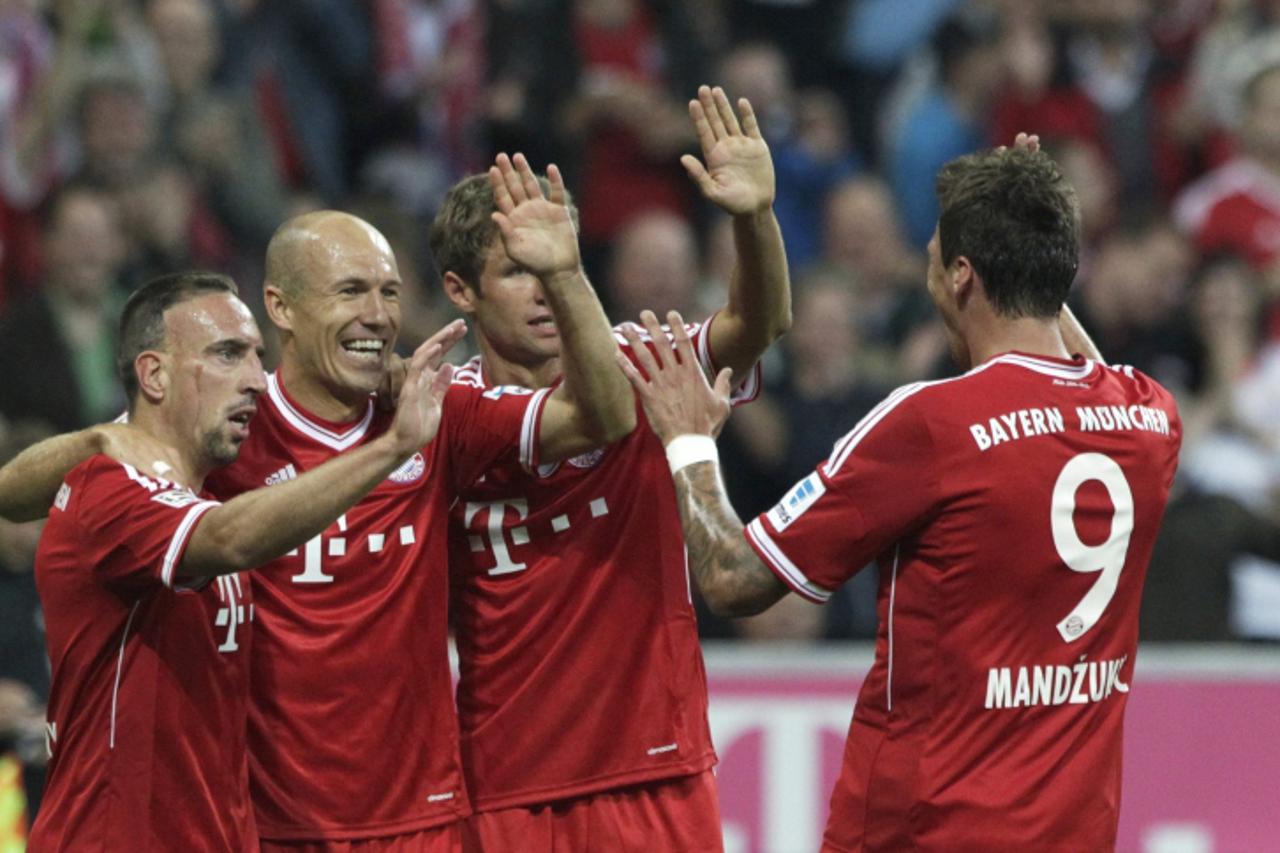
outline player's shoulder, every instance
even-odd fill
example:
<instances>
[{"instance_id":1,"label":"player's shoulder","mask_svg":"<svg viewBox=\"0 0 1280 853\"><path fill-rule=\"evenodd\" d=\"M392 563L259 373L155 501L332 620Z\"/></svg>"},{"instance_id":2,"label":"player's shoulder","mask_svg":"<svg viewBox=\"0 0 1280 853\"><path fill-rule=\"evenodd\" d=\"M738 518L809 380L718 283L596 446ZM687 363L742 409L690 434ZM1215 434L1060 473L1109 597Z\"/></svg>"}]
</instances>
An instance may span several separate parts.
<instances>
[{"instance_id":1,"label":"player's shoulder","mask_svg":"<svg viewBox=\"0 0 1280 853\"><path fill-rule=\"evenodd\" d=\"M469 389L477 389L482 391L487 387L485 382L481 357L477 355L460 365L456 365L451 383L450 391Z\"/></svg>"},{"instance_id":2,"label":"player's shoulder","mask_svg":"<svg viewBox=\"0 0 1280 853\"><path fill-rule=\"evenodd\" d=\"M653 337L649 332L647 328L635 322L627 321L612 326L613 335L617 344L624 349L629 347L630 343L624 333L629 330L634 333L642 343L649 344L653 343ZM689 322L684 324L684 330L689 337L694 338L706 327L709 321L702 322ZM671 328L668 324L662 324L660 328L669 344L674 340Z\"/></svg>"},{"instance_id":3,"label":"player's shoulder","mask_svg":"<svg viewBox=\"0 0 1280 853\"><path fill-rule=\"evenodd\" d=\"M128 507L142 501L153 500L159 495L181 495L193 502L200 500L192 491L159 475L143 472L133 466L100 453L82 462L69 472L55 497L52 509L56 511L89 512L114 514L126 511Z\"/></svg>"}]
</instances>

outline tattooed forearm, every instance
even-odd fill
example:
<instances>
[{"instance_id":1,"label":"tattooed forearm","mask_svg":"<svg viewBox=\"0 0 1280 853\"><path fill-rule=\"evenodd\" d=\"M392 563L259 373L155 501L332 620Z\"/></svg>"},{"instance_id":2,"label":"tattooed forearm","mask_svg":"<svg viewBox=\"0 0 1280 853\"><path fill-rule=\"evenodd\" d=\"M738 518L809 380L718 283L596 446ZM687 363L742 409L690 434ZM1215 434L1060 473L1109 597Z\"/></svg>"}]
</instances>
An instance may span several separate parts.
<instances>
[{"instance_id":1,"label":"tattooed forearm","mask_svg":"<svg viewBox=\"0 0 1280 853\"><path fill-rule=\"evenodd\" d=\"M675 473L674 479L691 570L707 605L718 615L734 617L756 614L768 608L787 593L788 589L762 562L746 541L742 523L726 496L717 465L712 462L701 462L686 466Z\"/></svg>"}]
</instances>

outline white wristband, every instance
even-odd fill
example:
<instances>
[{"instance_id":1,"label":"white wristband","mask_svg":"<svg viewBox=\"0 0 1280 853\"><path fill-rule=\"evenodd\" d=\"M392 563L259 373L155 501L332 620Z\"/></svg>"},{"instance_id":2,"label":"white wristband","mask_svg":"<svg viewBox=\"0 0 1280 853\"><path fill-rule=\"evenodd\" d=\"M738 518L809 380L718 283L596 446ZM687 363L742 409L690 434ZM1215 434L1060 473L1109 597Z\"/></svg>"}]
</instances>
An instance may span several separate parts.
<instances>
[{"instance_id":1,"label":"white wristband","mask_svg":"<svg viewBox=\"0 0 1280 853\"><path fill-rule=\"evenodd\" d=\"M672 474L691 464L709 461L718 463L718 450L714 439L709 436L694 434L682 434L672 439L666 446L666 454Z\"/></svg>"}]
</instances>

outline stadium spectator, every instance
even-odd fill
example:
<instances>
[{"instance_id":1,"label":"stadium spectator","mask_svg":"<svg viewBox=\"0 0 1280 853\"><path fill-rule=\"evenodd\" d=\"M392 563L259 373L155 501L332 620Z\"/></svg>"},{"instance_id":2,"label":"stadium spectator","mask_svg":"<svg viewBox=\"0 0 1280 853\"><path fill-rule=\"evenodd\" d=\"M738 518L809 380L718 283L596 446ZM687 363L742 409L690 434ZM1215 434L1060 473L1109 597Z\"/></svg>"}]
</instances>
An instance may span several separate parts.
<instances>
[{"instance_id":1,"label":"stadium spectator","mask_svg":"<svg viewBox=\"0 0 1280 853\"><path fill-rule=\"evenodd\" d=\"M384 479L435 434L451 371L430 369L438 348L414 354L394 423L384 435L340 459L271 489L260 489L222 504L200 492L207 474L236 459L265 384L258 328L227 277L192 272L155 279L137 290L125 306L120 332L120 377L129 395L130 462L95 455L71 468L51 507L36 557L36 578L47 625L52 674L48 712L49 774L44 803L32 829L31 847L38 850L169 849L176 838L205 849L248 849L258 844L250 801L245 738L249 661L255 612L249 580L239 573L299 545Z\"/></svg>"},{"instance_id":2,"label":"stadium spectator","mask_svg":"<svg viewBox=\"0 0 1280 853\"><path fill-rule=\"evenodd\" d=\"M938 177L941 217L929 247L928 289L946 323L953 354L968 374L953 380L904 386L835 446L827 462L745 529L723 493L712 439L727 415L727 375L718 376L714 392L693 365L690 344L671 314L679 356L641 350L640 371L620 359L671 459L692 572L713 607L741 616L765 610L790 591L820 602L874 556L882 562L876 663L861 690L831 806L823 849L1012 848L1068 838L1088 850L1114 847L1118 820L1122 722L1137 640L1142 582L1176 467L1180 430L1174 399L1146 376L1071 354L1067 339L1084 344L1063 304L1077 265L1078 223L1073 193L1051 160L1024 140L1015 149L974 154L948 164ZM1142 424L1085 425L1079 412L1110 406L1146 413ZM649 312L645 326L655 334L657 319Z\"/></svg>"},{"instance_id":3,"label":"stadium spectator","mask_svg":"<svg viewBox=\"0 0 1280 853\"><path fill-rule=\"evenodd\" d=\"M623 440L557 465L494 465L464 490L450 517L451 565L460 673L458 700L464 770L476 813L465 823L464 850L719 850L723 848L703 671L674 496L655 434L642 422ZM756 360L790 324L789 280L780 232L773 214L774 176L769 152L747 101L734 110L722 89L702 86L690 108L703 159L683 158L686 168L706 198L732 216L738 262L724 307L695 328L702 370L728 365L740 378L736 398L751 399L759 382ZM544 291L503 252L490 220L495 203L480 175L452 189L432 229L432 248L448 295L478 328L481 354L460 371L490 396L516 384L546 394L566 368L558 338L568 329L547 324ZM693 285L698 267L690 257L677 273ZM666 334L658 332L651 345L663 349Z\"/></svg>"},{"instance_id":4,"label":"stadium spectator","mask_svg":"<svg viewBox=\"0 0 1280 853\"><path fill-rule=\"evenodd\" d=\"M929 239L938 215L937 203L931 191L931 179L944 162L982 146L987 138L985 131L994 94L998 89L1003 69L1000 61L998 22L984 16L958 14L947 20L935 33L932 44L937 66L931 82L920 92L907 95L908 103L897 108L902 113L889 132L884 154L885 171L893 190L907 239L912 246L923 247Z\"/></svg>"},{"instance_id":5,"label":"stadium spectator","mask_svg":"<svg viewBox=\"0 0 1280 853\"><path fill-rule=\"evenodd\" d=\"M1078 293L1081 322L1093 333L1100 349L1106 351L1116 363L1137 367L1177 393L1195 383L1196 355L1183 310L1193 254L1186 241L1162 215L1137 213L1114 231L1099 247L1088 272L1080 278Z\"/></svg>"},{"instance_id":6,"label":"stadium spectator","mask_svg":"<svg viewBox=\"0 0 1280 853\"><path fill-rule=\"evenodd\" d=\"M767 42L757 42L736 47L720 61L720 74L726 91L749 100L755 108L774 157L778 186L775 207L792 270L800 270L816 259L821 249L821 217L828 195L838 183L862 169L848 139L847 120L839 100L827 90L812 89L797 93L792 85L787 63L780 50Z\"/></svg>"},{"instance_id":7,"label":"stadium spectator","mask_svg":"<svg viewBox=\"0 0 1280 853\"><path fill-rule=\"evenodd\" d=\"M1243 255L1267 276L1269 288L1274 292L1280 277L1280 154L1280 63L1272 63L1252 76L1242 91L1244 107L1238 133L1240 154L1187 188L1176 201L1173 214L1179 226L1192 236L1201 253L1230 252ZM1271 306L1272 324L1279 323L1276 307Z\"/></svg>"},{"instance_id":8,"label":"stadium spectator","mask_svg":"<svg viewBox=\"0 0 1280 853\"><path fill-rule=\"evenodd\" d=\"M72 184L53 197L48 204L44 245L46 272L43 287L6 311L0 321L0 371L6 378L0 385L0 413L10 418L35 420L62 432L113 418L124 408L115 366L116 328L122 297L120 285L124 239L115 205L102 192Z\"/></svg>"},{"instance_id":9,"label":"stadium spectator","mask_svg":"<svg viewBox=\"0 0 1280 853\"><path fill-rule=\"evenodd\" d=\"M219 222L225 224L237 251L259 257L283 215L283 191L265 130L246 93L215 83L214 74L222 59L222 42L211 0L151 0L148 13L167 90L167 109L159 115L160 148L183 164Z\"/></svg>"},{"instance_id":10,"label":"stadium spectator","mask_svg":"<svg viewBox=\"0 0 1280 853\"><path fill-rule=\"evenodd\" d=\"M81 149L80 163L71 180L94 188L110 197L117 207L125 233L128 276L135 283L185 266L224 267L231 259L232 246L227 231L211 211L207 199L191 175L181 164L158 157L158 116L139 80L113 72L89 78L80 90L77 128Z\"/></svg>"},{"instance_id":11,"label":"stadium spectator","mask_svg":"<svg viewBox=\"0 0 1280 853\"><path fill-rule=\"evenodd\" d=\"M902 345L916 325L929 317L927 303L914 284L921 274L921 264L904 238L893 197L887 185L877 177L867 175L846 180L833 190L826 206L823 227L823 258L825 263L849 276L855 287L858 309L857 320L859 337L866 347L864 355L879 356L880 373L891 381L898 379L893 364L895 348Z\"/></svg>"},{"instance_id":12,"label":"stadium spectator","mask_svg":"<svg viewBox=\"0 0 1280 853\"><path fill-rule=\"evenodd\" d=\"M555 29L541 59L544 70L541 84L560 95L550 106L556 132L561 142L561 159L575 167L569 178L579 189L577 194L588 272L600 270L609 243L633 214L657 207L688 217L693 199L675 160L695 142L685 119L684 93L693 91L705 75L706 51L692 26L686 4L645 0L572 0L557 6Z\"/></svg>"},{"instance_id":13,"label":"stadium spectator","mask_svg":"<svg viewBox=\"0 0 1280 853\"><path fill-rule=\"evenodd\" d=\"M647 304L670 304L683 306L692 318L703 319L699 305L698 278L700 263L696 235L691 224L681 216L663 210L652 210L635 216L621 228L613 243L608 271L603 290L605 300L614 316L633 317Z\"/></svg>"}]
</instances>

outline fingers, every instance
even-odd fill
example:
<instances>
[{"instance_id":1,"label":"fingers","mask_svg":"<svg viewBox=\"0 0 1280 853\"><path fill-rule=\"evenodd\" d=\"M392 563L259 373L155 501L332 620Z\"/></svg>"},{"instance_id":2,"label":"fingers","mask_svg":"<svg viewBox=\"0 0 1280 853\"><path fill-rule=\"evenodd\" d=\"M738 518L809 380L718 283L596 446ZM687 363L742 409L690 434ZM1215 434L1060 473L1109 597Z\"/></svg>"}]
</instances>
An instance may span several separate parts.
<instances>
[{"instance_id":1,"label":"fingers","mask_svg":"<svg viewBox=\"0 0 1280 853\"><path fill-rule=\"evenodd\" d=\"M710 87L703 85L698 89L698 100L705 115L712 134L713 140L719 140L728 134L723 118L716 104Z\"/></svg>"},{"instance_id":2,"label":"fingers","mask_svg":"<svg viewBox=\"0 0 1280 853\"><path fill-rule=\"evenodd\" d=\"M662 369L649 347L645 345L632 325L624 325L621 330L629 345L644 374L651 378L655 377Z\"/></svg>"},{"instance_id":3,"label":"fingers","mask_svg":"<svg viewBox=\"0 0 1280 853\"><path fill-rule=\"evenodd\" d=\"M714 189L714 183L702 162L692 155L681 155L680 161L693 181L705 192Z\"/></svg>"},{"instance_id":4,"label":"fingers","mask_svg":"<svg viewBox=\"0 0 1280 853\"><path fill-rule=\"evenodd\" d=\"M526 158L522 153L516 153L513 162L526 199L539 199L543 198L541 187Z\"/></svg>"},{"instance_id":5,"label":"fingers","mask_svg":"<svg viewBox=\"0 0 1280 853\"><path fill-rule=\"evenodd\" d=\"M714 383L713 389L717 397L727 402L729 399L732 386L732 369L726 367L719 372Z\"/></svg>"},{"instance_id":6,"label":"fingers","mask_svg":"<svg viewBox=\"0 0 1280 853\"><path fill-rule=\"evenodd\" d=\"M618 365L636 392L643 399L649 391L649 384L639 371L622 352L618 351L614 354Z\"/></svg>"},{"instance_id":7,"label":"fingers","mask_svg":"<svg viewBox=\"0 0 1280 853\"><path fill-rule=\"evenodd\" d=\"M446 362L439 367L434 373L431 380L429 390L432 397L438 401L442 401L452 382L455 370L454 365Z\"/></svg>"},{"instance_id":8,"label":"fingers","mask_svg":"<svg viewBox=\"0 0 1280 853\"><path fill-rule=\"evenodd\" d=\"M713 102L729 135L742 136L742 131L738 119L723 89L718 86L712 89Z\"/></svg>"},{"instance_id":9,"label":"fingers","mask_svg":"<svg viewBox=\"0 0 1280 853\"><path fill-rule=\"evenodd\" d=\"M553 163L548 165L547 170L547 175L550 186L549 200L558 205L567 206L567 192L562 174L557 166Z\"/></svg>"},{"instance_id":10,"label":"fingers","mask_svg":"<svg viewBox=\"0 0 1280 853\"><path fill-rule=\"evenodd\" d=\"M466 336L467 327L464 320L456 319L445 326L432 335L419 349L431 344L437 345L438 351L434 358L428 362L428 367L435 369L439 367L445 356L451 349L455 345Z\"/></svg>"},{"instance_id":11,"label":"fingers","mask_svg":"<svg viewBox=\"0 0 1280 853\"><path fill-rule=\"evenodd\" d=\"M759 140L763 139L758 120L750 103L747 98L739 98L738 103L738 108L742 118L742 127L746 135L751 138Z\"/></svg>"},{"instance_id":12,"label":"fingers","mask_svg":"<svg viewBox=\"0 0 1280 853\"><path fill-rule=\"evenodd\" d=\"M511 158L505 153L499 153L495 159L495 166L501 179L506 192L511 200L511 208L504 209L500 205L498 209L503 212L508 212L517 205L526 200L527 196L524 185L512 162ZM522 159L522 155L516 155Z\"/></svg>"},{"instance_id":13,"label":"fingers","mask_svg":"<svg viewBox=\"0 0 1280 853\"><path fill-rule=\"evenodd\" d=\"M701 148L705 155L715 146L716 138L707 119L707 114L699 100L694 99L689 102L689 113Z\"/></svg>"},{"instance_id":14,"label":"fingers","mask_svg":"<svg viewBox=\"0 0 1280 853\"><path fill-rule=\"evenodd\" d=\"M693 346L686 329L682 317L678 311L673 310L668 312L667 318L669 327L674 341L676 353L681 363L687 365L696 364L696 357Z\"/></svg>"},{"instance_id":15,"label":"fingers","mask_svg":"<svg viewBox=\"0 0 1280 853\"><path fill-rule=\"evenodd\" d=\"M508 189L499 166L495 165L489 168L488 173L496 209L501 212L508 213L515 208L515 202Z\"/></svg>"},{"instance_id":16,"label":"fingers","mask_svg":"<svg viewBox=\"0 0 1280 853\"><path fill-rule=\"evenodd\" d=\"M671 357L672 349L668 342L667 335L663 330L654 312L646 310L641 312L640 319L649 334L654 346L655 357L660 369L665 369Z\"/></svg>"}]
</instances>

